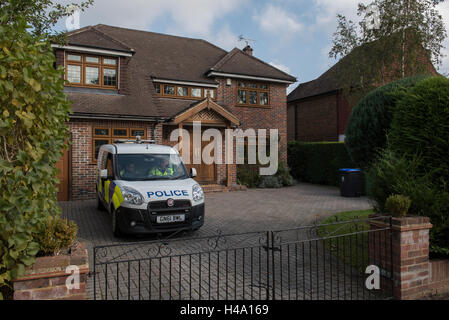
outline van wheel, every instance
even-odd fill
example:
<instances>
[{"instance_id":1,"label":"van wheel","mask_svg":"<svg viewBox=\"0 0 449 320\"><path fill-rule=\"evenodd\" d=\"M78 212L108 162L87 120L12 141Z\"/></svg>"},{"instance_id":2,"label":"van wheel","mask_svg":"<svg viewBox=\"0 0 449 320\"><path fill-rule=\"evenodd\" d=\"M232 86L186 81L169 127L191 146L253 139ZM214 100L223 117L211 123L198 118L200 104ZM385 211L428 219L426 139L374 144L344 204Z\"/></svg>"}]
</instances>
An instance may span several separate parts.
<instances>
[{"instance_id":1,"label":"van wheel","mask_svg":"<svg viewBox=\"0 0 449 320\"><path fill-rule=\"evenodd\" d=\"M102 211L106 210L105 209L105 208L102 202L101 201L99 196L97 192L96 202L97 210Z\"/></svg>"},{"instance_id":2,"label":"van wheel","mask_svg":"<svg viewBox=\"0 0 449 320\"><path fill-rule=\"evenodd\" d=\"M112 231L115 237L120 237L123 235L120 229L120 227L117 221L117 215L116 211L112 206L111 210L112 218Z\"/></svg>"}]
</instances>

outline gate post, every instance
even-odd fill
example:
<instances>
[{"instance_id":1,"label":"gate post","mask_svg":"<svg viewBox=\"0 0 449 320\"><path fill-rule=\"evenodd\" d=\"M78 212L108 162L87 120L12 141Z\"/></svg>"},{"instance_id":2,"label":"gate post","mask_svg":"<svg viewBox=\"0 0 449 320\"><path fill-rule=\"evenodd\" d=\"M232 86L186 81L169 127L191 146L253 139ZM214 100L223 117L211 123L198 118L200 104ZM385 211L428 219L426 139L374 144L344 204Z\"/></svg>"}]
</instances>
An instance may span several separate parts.
<instances>
[{"instance_id":1,"label":"gate post","mask_svg":"<svg viewBox=\"0 0 449 320\"><path fill-rule=\"evenodd\" d=\"M391 217L384 220L377 219L370 220L369 253L370 263L379 267L381 271L381 288L393 288L393 293L394 298L402 300L413 299L424 297L429 281L429 232L432 227L429 217L409 217L399 218ZM384 232L390 232L392 236L388 237L384 236Z\"/></svg>"}]
</instances>

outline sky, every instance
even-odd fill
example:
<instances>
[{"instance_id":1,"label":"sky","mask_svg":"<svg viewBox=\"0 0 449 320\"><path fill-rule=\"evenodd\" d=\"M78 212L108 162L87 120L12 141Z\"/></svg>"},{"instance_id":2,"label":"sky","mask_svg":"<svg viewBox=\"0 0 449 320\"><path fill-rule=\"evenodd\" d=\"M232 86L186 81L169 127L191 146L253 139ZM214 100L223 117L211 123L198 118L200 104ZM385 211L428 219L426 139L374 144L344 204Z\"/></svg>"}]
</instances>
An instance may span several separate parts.
<instances>
[{"instance_id":1,"label":"sky","mask_svg":"<svg viewBox=\"0 0 449 320\"><path fill-rule=\"evenodd\" d=\"M318 77L337 61L327 57L332 45L332 35L336 29L336 15L339 13L357 21L357 4L371 2L360 0L94 0L94 5L80 14L80 27L98 24L103 24L188 37L204 39L228 51L235 47L242 48L246 45L245 41L239 41L239 36L243 36L253 48L255 56L296 77L299 81L288 88L289 93L300 83L309 81ZM445 40L443 53L447 54L438 70L442 73L449 74L449 39ZM443 17L447 29L449 25L449 0L436 7ZM57 29L65 29L65 20L57 24ZM76 0L60 0L59 3L80 3Z\"/></svg>"}]
</instances>

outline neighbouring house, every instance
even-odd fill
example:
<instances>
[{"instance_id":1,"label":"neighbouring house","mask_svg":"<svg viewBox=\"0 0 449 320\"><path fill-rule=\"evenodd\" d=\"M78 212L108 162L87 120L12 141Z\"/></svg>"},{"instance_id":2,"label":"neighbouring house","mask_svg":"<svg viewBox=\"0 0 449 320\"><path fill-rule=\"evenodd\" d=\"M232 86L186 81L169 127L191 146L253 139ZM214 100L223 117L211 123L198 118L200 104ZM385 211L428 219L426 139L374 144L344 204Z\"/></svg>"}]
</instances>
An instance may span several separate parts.
<instances>
[{"instance_id":1,"label":"neighbouring house","mask_svg":"<svg viewBox=\"0 0 449 320\"><path fill-rule=\"evenodd\" d=\"M316 79L311 81L299 84L297 88L288 95L288 141L292 141L296 140L308 142L333 141L344 141L346 128L348 124L353 107L357 104L357 99L348 99L339 85L339 73L347 66L345 57ZM437 71L429 60L424 58L419 59L423 60L424 70L422 73L433 75L438 75ZM388 79L391 81L396 79Z\"/></svg>"},{"instance_id":2,"label":"neighbouring house","mask_svg":"<svg viewBox=\"0 0 449 320\"><path fill-rule=\"evenodd\" d=\"M297 79L254 57L252 48L248 46L241 50L236 48L228 52L204 40L187 38L110 26L100 24L79 29L68 33L65 46L53 44L57 66L64 66L66 83L65 90L68 100L72 101L72 113L68 125L70 129L70 147L58 164L61 170L58 200L89 199L95 196L96 164L99 147L112 142L116 139L133 139L137 136L156 141L156 143L174 145L178 142L169 141L169 136L173 129L180 128L191 131L193 121L201 121L203 128L216 128L223 132L227 128L279 129L280 139L280 160L286 163L287 125L287 101L286 88ZM236 184L236 164L202 164L186 166L197 168L199 182L219 190L229 189Z\"/></svg>"}]
</instances>

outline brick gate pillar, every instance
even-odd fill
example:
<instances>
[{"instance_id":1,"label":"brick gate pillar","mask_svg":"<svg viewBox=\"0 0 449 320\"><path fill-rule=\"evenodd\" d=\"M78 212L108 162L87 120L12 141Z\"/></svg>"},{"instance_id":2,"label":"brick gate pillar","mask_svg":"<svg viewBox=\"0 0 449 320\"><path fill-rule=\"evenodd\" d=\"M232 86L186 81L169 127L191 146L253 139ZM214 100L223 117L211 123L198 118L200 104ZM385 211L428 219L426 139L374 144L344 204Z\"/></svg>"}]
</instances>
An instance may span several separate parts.
<instances>
[{"instance_id":1,"label":"brick gate pillar","mask_svg":"<svg viewBox=\"0 0 449 320\"><path fill-rule=\"evenodd\" d=\"M381 288L393 288L393 294L394 298L403 300L419 298L425 296L430 281L429 266L429 233L432 226L428 217L404 217L404 218L391 218L391 237L388 230L382 231L383 235L378 232L373 232L370 236L369 253L370 263L379 267L381 271ZM388 229L390 225L390 218L383 220L374 220L370 221L370 230ZM391 270L393 270L393 285L389 277ZM391 262L394 264L391 269Z\"/></svg>"}]
</instances>

